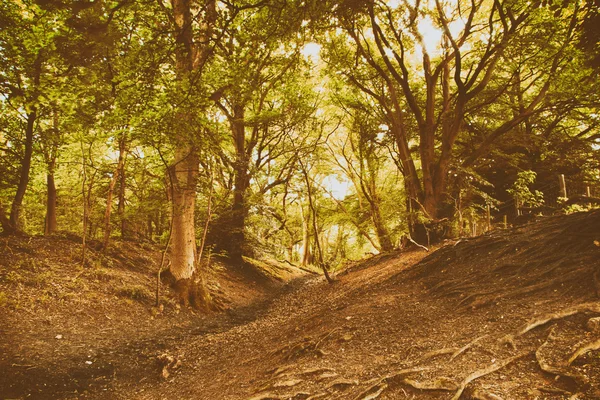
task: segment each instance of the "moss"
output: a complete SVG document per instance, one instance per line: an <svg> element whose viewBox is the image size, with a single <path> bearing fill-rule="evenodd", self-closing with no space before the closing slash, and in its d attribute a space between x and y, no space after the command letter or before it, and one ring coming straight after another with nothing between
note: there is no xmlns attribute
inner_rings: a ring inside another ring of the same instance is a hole
<svg viewBox="0 0 600 400"><path fill-rule="evenodd" d="M115 277L113 272L106 268L98 268L89 272L90 279L94 279L94 280L103 282L107 282L111 281Z"/></svg>
<svg viewBox="0 0 600 400"><path fill-rule="evenodd" d="M7 307L8 305L8 297L4 291L0 292L0 307Z"/></svg>
<svg viewBox="0 0 600 400"><path fill-rule="evenodd" d="M139 285L134 285L130 286L123 286L117 290L117 294L122 297L140 301L145 301L149 300L153 297L150 292L146 287Z"/></svg>
<svg viewBox="0 0 600 400"><path fill-rule="evenodd" d="M9 283L17 284L22 282L23 280L22 275L15 271L10 271L4 276L3 280Z"/></svg>

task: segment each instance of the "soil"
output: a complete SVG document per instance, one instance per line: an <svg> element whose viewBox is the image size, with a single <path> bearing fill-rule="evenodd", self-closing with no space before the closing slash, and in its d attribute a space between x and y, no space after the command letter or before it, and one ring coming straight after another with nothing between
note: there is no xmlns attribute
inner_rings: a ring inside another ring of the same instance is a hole
<svg viewBox="0 0 600 400"><path fill-rule="evenodd" d="M67 237L4 238L0 245L0 398L123 399L600 399L600 210L592 212L542 218L537 222L504 230L491 231L479 237L446 242L434 251L414 250L384 254L353 264L335 275L335 284L328 284L323 277L273 261L254 263L264 278L250 282L233 267L214 262L208 272L209 287L227 311L203 315L178 307L165 288L161 308L154 307L153 289L160 250L150 245L116 242L106 256L91 250L89 264L80 266L77 242Z"/></svg>

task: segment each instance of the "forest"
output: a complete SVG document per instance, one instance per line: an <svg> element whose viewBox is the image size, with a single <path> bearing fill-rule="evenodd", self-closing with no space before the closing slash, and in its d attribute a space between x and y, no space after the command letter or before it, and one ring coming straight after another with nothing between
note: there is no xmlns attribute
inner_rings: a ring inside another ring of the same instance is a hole
<svg viewBox="0 0 600 400"><path fill-rule="evenodd" d="M519 269L520 281L500 277L508 299L538 291L569 287L567 298L582 285L600 296L600 5L594 0L5 0L0 2L0 312L18 319L19 310L30 306L14 293L31 296L31 307L48 307L61 289L74 291L60 301L92 291L97 300L116 282L131 284L114 290L152 310L152 319L185 311L178 329L199 315L214 315L220 332L257 317L268 305L250 300L275 301L280 313L291 315L298 310L277 300L289 287L310 310L314 303L337 305L336 292L355 296L353 284L365 291L382 289L373 282L396 279L387 268L406 256L407 266L395 271L436 298L436 289L471 307L493 304L498 300L494 285L485 288L474 279L479 263L504 269L511 278L512 262L499 266L502 245L526 252L514 264L533 262L543 234L568 231L573 243L544 237L547 251L566 255L584 241L580 257L590 257L585 267L550 258L538 275ZM595 383L600 382L599 340L568 361L577 364L589 352L585 382L536 358L542 372L566 380L553 394L596 398ZM328 386L323 398L402 398L388 392L392 386L390 375L374 381L362 393L340 394L336 391L367 382L344 380ZM497 368L459 384L452 384L443 376L427 381L403 378L402 391L453 391L457 400L472 380L493 373ZM289 361L309 354L324 357L320 346L337 336L337 327L320 338L271 354ZM300 390L292 395L272 392L297 385L296 379L275 383L269 395L252 399L319 398ZM597 303L575 306L549 321L600 313ZM159 355L162 379L167 380L181 360L171 355ZM433 283L446 255L457 272ZM148 398L187 398L191 393L153 392ZM318 288L302 288L302 282L311 277L325 284ZM250 307L246 314L218 317L239 306ZM541 398L507 389L508 398ZM65 396L63 392L42 392L39 399ZM499 399L474 392L463 398ZM359 334L341 333L337 345ZM534 328L522 331L508 342L516 349L515 341ZM5 392L22 397L25 385ZM504 359L504 367L518 361L517 354ZM451 362L468 349L434 355L452 354ZM240 393L227 392L230 399L244 398ZM0 361L21 365L8 355ZM123 302L119 312L136 306ZM552 340L554 328L538 351ZM167 336L172 322L163 322Z"/></svg>

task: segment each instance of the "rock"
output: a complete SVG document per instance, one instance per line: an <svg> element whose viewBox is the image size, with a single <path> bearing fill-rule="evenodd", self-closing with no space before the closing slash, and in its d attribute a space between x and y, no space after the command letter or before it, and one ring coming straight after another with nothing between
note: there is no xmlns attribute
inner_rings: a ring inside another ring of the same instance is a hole
<svg viewBox="0 0 600 400"><path fill-rule="evenodd" d="M55 337L55 339L59 340L63 339L63 335L59 334L58 333Z"/></svg>
<svg viewBox="0 0 600 400"><path fill-rule="evenodd" d="M600 332L600 317L593 317L595 318L590 318L587 323L587 329L593 332Z"/></svg>

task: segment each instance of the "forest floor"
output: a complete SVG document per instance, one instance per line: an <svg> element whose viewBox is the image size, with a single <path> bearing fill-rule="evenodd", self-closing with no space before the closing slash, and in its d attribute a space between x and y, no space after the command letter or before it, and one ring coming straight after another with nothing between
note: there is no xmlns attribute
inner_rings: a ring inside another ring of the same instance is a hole
<svg viewBox="0 0 600 400"><path fill-rule="evenodd" d="M216 263L209 279L214 295L230 309L219 314L202 315L178 308L169 296L164 295L162 309L153 308L152 290L159 252L122 241L104 256L91 251L90 265L75 263L74 242L68 238L0 239L0 398L193 399L600 399L600 209L593 212L543 218L535 223L487 233L479 237L450 241L431 253L410 251L379 255L339 272L332 286L321 277L272 262L270 277L250 283L227 267Z"/></svg>

